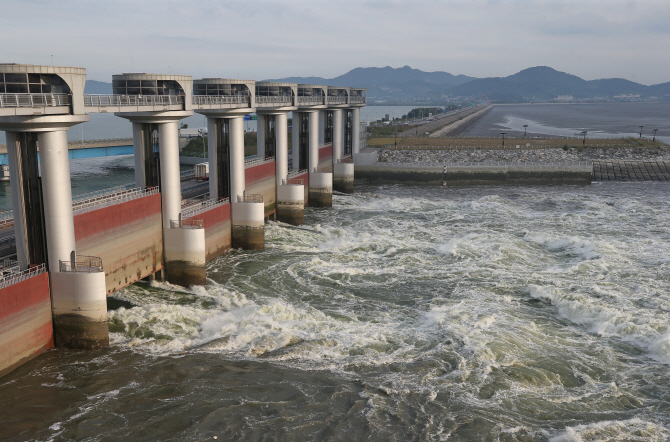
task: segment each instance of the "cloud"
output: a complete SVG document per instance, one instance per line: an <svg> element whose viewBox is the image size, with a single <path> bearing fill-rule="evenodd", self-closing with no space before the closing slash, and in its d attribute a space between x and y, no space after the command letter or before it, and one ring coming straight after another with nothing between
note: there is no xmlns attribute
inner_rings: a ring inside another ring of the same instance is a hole
<svg viewBox="0 0 670 442"><path fill-rule="evenodd" d="M240 76L259 79L297 75L334 77L358 66L410 66L424 70L441 70L481 77L509 75L529 66L546 65L587 78L635 76L638 82L655 83L669 80L670 62L659 56L670 46L670 3L657 1L632 1L466 0L447 1L421 0L409 2L390 0L349 1L254 1L160 0L91 2L82 0L39 1L4 0L3 5L3 46L5 61L50 64L51 53L55 63L87 67L91 79L108 81L114 73L133 71L185 73L195 76Z"/></svg>

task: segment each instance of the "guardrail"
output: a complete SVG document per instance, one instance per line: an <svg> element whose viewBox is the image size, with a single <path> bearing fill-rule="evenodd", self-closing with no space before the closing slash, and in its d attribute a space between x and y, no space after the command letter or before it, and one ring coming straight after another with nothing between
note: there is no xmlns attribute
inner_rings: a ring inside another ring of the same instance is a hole
<svg viewBox="0 0 670 442"><path fill-rule="evenodd" d="M59 260L59 268L60 272L77 273L94 273L103 272L103 268L102 259L99 257L83 255L77 255L74 260L66 261Z"/></svg>
<svg viewBox="0 0 670 442"><path fill-rule="evenodd" d="M263 201L263 195L261 194L246 194L245 192L245 194L241 196L237 195L237 202L247 202L262 203Z"/></svg>
<svg viewBox="0 0 670 442"><path fill-rule="evenodd" d="M347 97L343 96L328 96L327 99L327 103L330 104L347 104Z"/></svg>
<svg viewBox="0 0 670 442"><path fill-rule="evenodd" d="M18 93L14 94L10 93L0 94L0 108L20 108L43 107L54 107L69 106L71 103L71 96L68 94L48 94Z"/></svg>
<svg viewBox="0 0 670 442"><path fill-rule="evenodd" d="M263 158L255 158L245 159L245 163L244 165L245 169L272 162L276 161L274 156L271 157Z"/></svg>
<svg viewBox="0 0 670 442"><path fill-rule="evenodd" d="M205 200L198 204L193 204L182 210L182 218L189 218L204 212L212 209L215 207L229 203L229 198L221 198L219 199L209 199Z"/></svg>
<svg viewBox="0 0 670 442"><path fill-rule="evenodd" d="M73 204L73 211L75 215L81 214L102 208L141 198L159 193L159 186L154 187L145 188L135 188L95 197L89 199L77 201L77 202Z"/></svg>
<svg viewBox="0 0 670 442"><path fill-rule="evenodd" d="M200 229L204 228L204 224L203 219L199 218L186 218L182 217L181 219L177 220L170 220L170 229Z"/></svg>
<svg viewBox="0 0 670 442"><path fill-rule="evenodd" d="M77 195L72 197L73 205L78 202L82 201L93 200L97 198L102 198L108 195L112 194L116 194L130 190L133 190L135 186L134 184L127 184L99 190L85 193Z"/></svg>
<svg viewBox="0 0 670 442"><path fill-rule="evenodd" d="M193 169L189 169L191 170L187 170L180 172L180 181L187 181L193 178L195 178L195 170Z"/></svg>
<svg viewBox="0 0 670 442"><path fill-rule="evenodd" d="M366 104L366 97L362 97L353 96L349 97L349 104Z"/></svg>
<svg viewBox="0 0 670 442"><path fill-rule="evenodd" d="M329 146L332 146L333 143L331 142L326 142L324 143L319 143L318 145L319 149L322 148Z"/></svg>
<svg viewBox="0 0 670 442"><path fill-rule="evenodd" d="M302 175L309 173L307 169L301 169L297 170L293 169L295 170L289 170L288 175L287 173L287 178L289 179Z"/></svg>
<svg viewBox="0 0 670 442"><path fill-rule="evenodd" d="M324 96L298 96L297 98L298 104L317 105L321 105L325 104L325 101Z"/></svg>
<svg viewBox="0 0 670 442"><path fill-rule="evenodd" d="M255 100L256 104L275 103L280 103L289 104L289 105L293 103L293 96L262 96L256 95Z"/></svg>
<svg viewBox="0 0 670 442"><path fill-rule="evenodd" d="M184 102L184 96L168 95L84 95L84 107L107 107L130 106L151 106L182 105Z"/></svg>
<svg viewBox="0 0 670 442"><path fill-rule="evenodd" d="M193 95L192 98L192 104L197 105L206 105L229 104L243 104L250 107L250 96L238 95L225 96L203 95Z"/></svg>
<svg viewBox="0 0 670 442"><path fill-rule="evenodd" d="M132 146L133 142L133 137L129 138L120 138L98 139L92 139L81 141L82 140L68 141L68 145L97 144L107 144L123 142L129 142Z"/></svg>
<svg viewBox="0 0 670 442"><path fill-rule="evenodd" d="M209 183L207 182L198 182L198 183L191 186L182 188L182 195L186 193L194 191L200 189L209 189Z"/></svg>
<svg viewBox="0 0 670 442"><path fill-rule="evenodd" d="M304 185L304 180L300 178L289 178L285 179L282 179L282 185Z"/></svg>
<svg viewBox="0 0 670 442"><path fill-rule="evenodd" d="M2 268L0 268L0 290L9 286L25 280L43 273L46 271L45 264L35 265L25 270L21 271L18 265L18 262L10 260L4 260L4 264Z"/></svg>

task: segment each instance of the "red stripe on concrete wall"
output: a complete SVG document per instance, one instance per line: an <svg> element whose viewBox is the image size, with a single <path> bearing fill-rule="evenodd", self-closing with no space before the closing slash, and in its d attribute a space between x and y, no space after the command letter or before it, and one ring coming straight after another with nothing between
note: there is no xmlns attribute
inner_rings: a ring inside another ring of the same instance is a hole
<svg viewBox="0 0 670 442"><path fill-rule="evenodd" d="M320 171L327 172L331 172L332 174L333 168L333 149L332 144L323 147L319 149L319 160L318 167Z"/></svg>
<svg viewBox="0 0 670 442"><path fill-rule="evenodd" d="M267 217L276 212L276 193L275 162L271 162L245 169L245 185L247 194L259 194L263 195L263 200L265 208L265 216Z"/></svg>
<svg viewBox="0 0 670 442"><path fill-rule="evenodd" d="M211 260L222 255L231 248L231 238L230 203L218 206L195 216L195 218L202 218L205 231L206 257L207 261Z"/></svg>
<svg viewBox="0 0 670 442"><path fill-rule="evenodd" d="M53 346L53 336L51 316L51 308L48 273L43 273L0 290L0 377Z"/></svg>
<svg viewBox="0 0 670 442"><path fill-rule="evenodd" d="M161 213L161 194L156 194L92 211L74 216L75 231L78 240L113 229L125 226L133 221L137 221L153 215Z"/></svg>
<svg viewBox="0 0 670 442"><path fill-rule="evenodd" d="M77 254L97 256L102 258L108 294L127 286L163 268L162 260L163 250L161 205L161 194L156 194L74 216Z"/></svg>

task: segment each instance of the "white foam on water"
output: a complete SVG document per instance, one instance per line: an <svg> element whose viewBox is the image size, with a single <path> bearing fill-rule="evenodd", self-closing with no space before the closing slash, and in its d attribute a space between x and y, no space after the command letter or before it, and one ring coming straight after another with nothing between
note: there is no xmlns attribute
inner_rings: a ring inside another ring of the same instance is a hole
<svg viewBox="0 0 670 442"><path fill-rule="evenodd" d="M585 442L589 441L610 442L618 442L622 441L631 442L662 442L670 439L670 431L662 426L655 423L646 421L639 418L634 418L629 420L619 421L603 421L586 425L580 425L572 427L567 427L564 432L550 438L550 442Z"/></svg>

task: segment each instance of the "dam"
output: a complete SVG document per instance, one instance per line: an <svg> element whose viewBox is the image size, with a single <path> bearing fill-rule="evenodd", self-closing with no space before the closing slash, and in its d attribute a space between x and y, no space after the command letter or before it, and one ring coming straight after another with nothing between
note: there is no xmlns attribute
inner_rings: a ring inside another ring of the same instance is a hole
<svg viewBox="0 0 670 442"><path fill-rule="evenodd" d="M265 245L265 221L272 219L295 225L304 224L304 207L332 207L332 191L353 192L354 157L360 153L360 108L367 104L367 89L218 78L193 79L189 76L129 73L112 76L113 95L84 95L86 72L84 68L0 64L0 129L6 132L8 169L12 196L12 213L0 225L1 233L15 240L15 250L6 251L0 283L0 377L53 346L77 349L97 349L109 345L107 296L142 279L155 279L186 287L206 284L206 263L232 249L262 250ZM132 124L135 177L133 184L72 198L66 129L89 120L89 114L110 112ZM206 116L208 131L208 182L196 182L179 171L178 121L196 113ZM254 111L258 116L257 156L245 159L243 117ZM292 113L292 154L288 152L288 112Z"/></svg>

